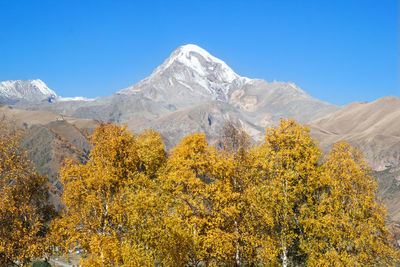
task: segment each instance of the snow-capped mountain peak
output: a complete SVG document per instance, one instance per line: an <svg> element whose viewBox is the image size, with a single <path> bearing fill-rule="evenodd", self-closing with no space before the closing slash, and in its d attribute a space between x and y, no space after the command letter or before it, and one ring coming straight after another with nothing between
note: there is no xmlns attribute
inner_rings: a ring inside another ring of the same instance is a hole
<svg viewBox="0 0 400 267"><path fill-rule="evenodd" d="M57 94L46 85L42 80L38 79L35 79L26 81L18 80L11 80L0 82L0 102L8 104L13 104L19 101L34 102L47 101L51 101L56 98L57 98Z"/></svg>
<svg viewBox="0 0 400 267"><path fill-rule="evenodd" d="M227 101L232 90L241 86L250 80L237 74L223 61L215 57L199 46L192 44L188 44L179 47L159 66L153 72L149 77L132 86L119 91L118 94L132 95L137 94L141 94L157 101L165 101L170 98L177 98L173 103L178 102L178 98L183 102L197 102L201 99L207 99Z"/></svg>
<svg viewBox="0 0 400 267"><path fill-rule="evenodd" d="M29 82L35 87L44 95L56 95L56 93L47 86L42 80L38 79L34 79L27 82Z"/></svg>
<svg viewBox="0 0 400 267"><path fill-rule="evenodd" d="M197 45L191 44L186 44L188 45L181 46L173 52L171 56L160 67L160 68L155 71L158 72L165 70L169 67L175 62L178 62L195 71L202 76L206 76L210 74L210 73L217 74L216 77L220 82L230 83L234 80L240 77L223 61L215 57L210 54L205 50Z"/></svg>

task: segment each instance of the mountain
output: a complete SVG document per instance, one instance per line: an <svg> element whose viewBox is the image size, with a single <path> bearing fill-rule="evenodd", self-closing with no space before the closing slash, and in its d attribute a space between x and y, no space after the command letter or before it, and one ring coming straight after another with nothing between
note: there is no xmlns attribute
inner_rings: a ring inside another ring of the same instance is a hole
<svg viewBox="0 0 400 267"><path fill-rule="evenodd" d="M376 178L378 185L377 195L383 200L385 205L388 212L389 218L393 221L399 223L400 221L400 165L395 167L391 167L385 170L375 172L374 175Z"/></svg>
<svg viewBox="0 0 400 267"><path fill-rule="evenodd" d="M15 104L18 102L22 102L26 103L33 102L39 102L46 101L51 102L53 99L57 98L57 94L53 90L49 89L43 81L39 79L32 80L25 81L19 80L12 80L0 82L0 103L7 104Z"/></svg>
<svg viewBox="0 0 400 267"><path fill-rule="evenodd" d="M163 64L156 68L151 75L138 83L132 86L117 92L117 94L134 95L139 94L144 97L151 99L157 102L172 104L178 109L183 107L192 106L210 100L217 100L228 103L230 94L234 90L243 86L249 79L238 75L223 61L211 55L203 49L195 45L189 44L178 48L165 60Z"/></svg>
<svg viewBox="0 0 400 267"><path fill-rule="evenodd" d="M70 117L64 117L56 113L44 111L33 111L17 109L4 105L0 107L0 117L12 122L16 124L16 126L24 129L24 133L22 141L23 148L28 151L29 157L40 174L48 176L50 184L51 200L60 208L62 188L62 184L59 179L58 174L64 160L69 158L74 159L80 162L84 162L91 148L88 138L93 132L96 127L99 126L100 122L92 119L78 119Z"/></svg>
<svg viewBox="0 0 400 267"><path fill-rule="evenodd" d="M311 135L318 140L326 153L331 145L339 141L346 141L353 145L363 152L369 165L376 171L373 174L378 183L378 189L377 193L386 205L390 218L395 221L400 220L400 98L393 96L387 96L379 99L370 103L354 103L347 105L341 109L324 117L310 123Z"/></svg>
<svg viewBox="0 0 400 267"><path fill-rule="evenodd" d="M138 120L135 117L128 121L128 129L138 132L150 128L162 134L166 147L171 148L177 144L181 139L189 133L193 133L197 132L206 133L206 137L212 145L216 140L220 138L220 131L222 126L229 122L239 125L251 135L256 136L264 132L264 129L248 122L238 110L225 102L214 100L189 107L180 109L176 111L168 113L156 119L150 121Z"/></svg>
<svg viewBox="0 0 400 267"><path fill-rule="evenodd" d="M319 140L321 146L327 151L332 144L339 141L344 140L363 151L368 162L374 170L383 170L393 166L400 166L400 98L395 96L387 96L379 99L370 103L352 103L324 117L310 123L312 136Z"/></svg>
<svg viewBox="0 0 400 267"><path fill-rule="evenodd" d="M172 106L177 109L215 100L227 103L246 113L251 113L253 117L261 112L264 116L256 119L252 123L265 124L265 117L266 113L271 116L271 120L275 122L279 120L281 116L286 117L293 117L304 122L335 110L335 106L313 98L292 82L274 82L270 83L260 79L251 79L239 76L223 61L211 55L203 49L195 45L190 44L177 48L163 64L156 68L150 76L132 86L117 92L117 94L132 95L139 95L157 102Z"/></svg>
<svg viewBox="0 0 400 267"><path fill-rule="evenodd" d="M54 103L44 103L24 106L24 108L35 110L43 109L79 118L92 118L105 121L128 123L130 129L137 130L142 129L143 125L160 129L161 133L169 139L168 143L175 145L181 135L192 133L198 129L203 129L211 138L215 135L214 128L203 127L203 121L177 121L178 118L187 118L190 114L181 115L192 111L196 107L210 108L214 106L206 103L214 103L217 109L223 106L227 116L220 116L221 120L214 127L221 126L230 118L234 118L240 121L243 127L247 127L254 138L260 138L264 130L268 126L278 122L281 117L288 118L294 118L300 122L304 123L337 110L337 106L321 101L312 97L292 82L269 82L259 79L253 79L239 76L223 61L213 56L203 49L195 45L189 44L177 48L161 65L156 68L150 76L131 86L121 90L110 96L97 98L91 101L66 101ZM164 131L165 127L159 127L158 122L163 122L179 113L179 117L174 118L174 124L168 125L169 133Z"/></svg>

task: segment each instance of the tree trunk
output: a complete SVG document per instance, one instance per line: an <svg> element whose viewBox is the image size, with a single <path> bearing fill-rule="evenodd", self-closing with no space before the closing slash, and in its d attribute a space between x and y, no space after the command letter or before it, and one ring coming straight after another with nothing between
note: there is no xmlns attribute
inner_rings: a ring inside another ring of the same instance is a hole
<svg viewBox="0 0 400 267"><path fill-rule="evenodd" d="M284 238L281 239L282 249L282 265L283 267L287 267L288 266L288 262L287 249Z"/></svg>
<svg viewBox="0 0 400 267"><path fill-rule="evenodd" d="M236 256L235 254L236 265L238 266L240 265L240 261L239 246L239 233L237 221L235 219L234 224L235 224L236 238L237 236L236 245Z"/></svg>
<svg viewBox="0 0 400 267"><path fill-rule="evenodd" d="M286 247L284 247L282 253L282 265L283 267L287 267L288 265L288 261Z"/></svg>

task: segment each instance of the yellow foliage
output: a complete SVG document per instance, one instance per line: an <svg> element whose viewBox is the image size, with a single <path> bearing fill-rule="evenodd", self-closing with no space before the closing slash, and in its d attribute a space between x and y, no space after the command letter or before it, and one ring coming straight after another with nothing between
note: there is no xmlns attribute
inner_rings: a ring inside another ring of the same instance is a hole
<svg viewBox="0 0 400 267"><path fill-rule="evenodd" d="M259 218L251 210L250 191L254 186L254 180L250 175L250 170L251 163L247 157L249 148L247 143L229 142L229 145L224 144L224 150L218 151L208 145L204 134L194 134L186 137L172 151L167 163L167 170L162 180L165 192L169 194L171 201L168 208L172 211L168 216L169 220L180 227L180 236L190 239L179 238L182 243L177 243L173 250L184 252L177 263L173 261L172 265L186 264L194 267L199 263L216 266L223 264L233 265L256 263L256 248L262 244L255 234L255 225Z"/></svg>
<svg viewBox="0 0 400 267"><path fill-rule="evenodd" d="M171 152L168 159L160 135L151 130L145 131L137 137L122 127L111 124L102 125L96 130L92 139L93 149L86 164L67 163L61 173L64 184L63 200L66 206L62 216L54 225L55 240L66 249L81 248L86 256L82 264L89 266L200 266L220 266L259 265L263 266L328 265L393 265L395 254L388 242L383 207L375 201L376 184L369 175L369 171L360 154L348 145L342 143L335 146L325 160L321 161L322 154L316 142L310 137L308 128L298 124L293 120L281 120L280 126L268 128L263 142L251 148L248 136L233 125L227 125L223 130L224 136L220 143L219 149L209 146L204 134L193 134L185 137Z"/></svg>
<svg viewBox="0 0 400 267"><path fill-rule="evenodd" d="M21 132L17 129L9 122L2 120L0 123L0 266L6 266L18 262L21 264L26 264L36 258L44 256L49 250L46 235L48 228L48 222L56 214L53 208L48 202L47 178L38 174L33 168L26 155L20 145Z"/></svg>
<svg viewBox="0 0 400 267"><path fill-rule="evenodd" d="M264 264L281 264L285 266L301 262L305 256L298 248L301 237L304 233L301 219L303 215L315 200L315 193L321 185L318 163L321 153L314 140L310 137L308 128L297 124L294 120L281 120L280 126L267 129L264 140L253 152L254 174L257 180L257 186L254 193L253 205L257 211L263 215L264 223L259 231L263 238L264 244L260 251L260 256Z"/></svg>
<svg viewBox="0 0 400 267"><path fill-rule="evenodd" d="M152 211L156 212L161 203L153 198L158 196L155 180L158 170L166 161L166 154L160 136L152 131L146 131L137 138L124 127L111 124L105 124L97 128L91 140L93 147L86 164L80 164L71 161L67 162L61 172L64 185L63 201L66 206L60 219L53 225L55 242L64 247L65 250L79 248L89 257L81 259L83 264L89 266L119 265L136 266L151 262L154 256L152 251L149 247L154 243L151 230L158 225L158 220L153 220L155 216Z"/></svg>
<svg viewBox="0 0 400 267"><path fill-rule="evenodd" d="M169 247L173 250L184 252L180 255L173 256L172 260L179 260L179 262L172 262L171 265L180 265L186 262L190 264L196 264L201 261L207 261L204 246L204 235L209 217L208 196L207 188L210 181L210 171L211 163L215 157L214 151L209 148L204 134L194 134L186 137L173 149L167 163L166 173L162 176L163 188L169 198L168 209L171 209L167 222L169 227L173 224L180 227L174 227L174 236L179 236L177 242L172 243L177 247ZM171 254L171 251L166 252Z"/></svg>
<svg viewBox="0 0 400 267"><path fill-rule="evenodd" d="M351 265L364 266L385 266L392 265L396 259L396 255L390 243L389 234L384 220L386 215L384 208L375 198L377 185L370 174L370 170L365 162L361 153L345 142L340 142L332 147L331 151L325 158L323 167L324 171L322 175L326 184L326 190L319 196L319 200L315 207L316 215L314 219L308 218L308 229L311 233L311 238L304 241L304 246L309 255L308 264L313 265L326 265L332 263L337 266L347 266Z"/></svg>
<svg viewBox="0 0 400 267"><path fill-rule="evenodd" d="M120 202L122 198L123 189L129 181L133 179L137 171L138 157L136 140L134 136L125 129L108 123L97 128L91 139L93 148L85 165L71 161L67 161L60 174L64 185L63 201L65 205L62 216L53 226L55 241L67 250L79 248L89 256L84 260L83 264L100 266L114 264L118 265L122 263L121 247L123 227L117 223L123 213Z"/></svg>

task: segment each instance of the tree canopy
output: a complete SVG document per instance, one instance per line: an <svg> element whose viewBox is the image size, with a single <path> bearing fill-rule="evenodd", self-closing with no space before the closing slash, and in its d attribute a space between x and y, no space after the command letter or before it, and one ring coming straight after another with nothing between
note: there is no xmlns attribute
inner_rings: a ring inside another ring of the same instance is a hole
<svg viewBox="0 0 400 267"><path fill-rule="evenodd" d="M251 145L249 137L234 124L224 126L218 147L209 146L204 134L188 135L167 155L160 135L153 131L146 131L136 136L124 127L112 124L104 124L96 130L91 140L93 147L87 163L67 162L61 173L65 189L63 199L66 207L61 216L54 224L55 242L67 249L79 249L84 253L83 264L90 266L148 266L152 265L179 266L211 266L280 265L284 266L305 265L358 265L362 266L393 265L398 257L389 240L384 208L375 198L376 185L360 152L345 143L336 144L324 158L317 144L310 136L308 128L298 124L293 120L281 120L281 125L267 129L264 139L258 145Z"/></svg>
<svg viewBox="0 0 400 267"><path fill-rule="evenodd" d="M34 169L26 154L21 147L20 143L22 132L18 129L9 121L4 119L0 121L0 265L4 266L16 264L26 264L36 258L44 256L49 250L47 235L49 228L48 222L54 217L55 213L54 207L48 201L48 197L47 178L38 174Z"/></svg>

